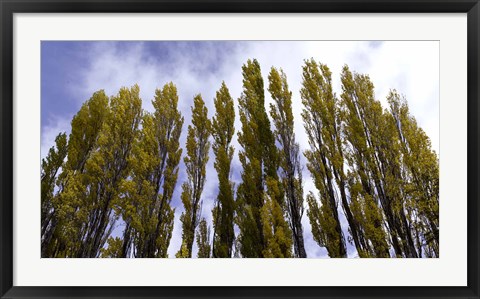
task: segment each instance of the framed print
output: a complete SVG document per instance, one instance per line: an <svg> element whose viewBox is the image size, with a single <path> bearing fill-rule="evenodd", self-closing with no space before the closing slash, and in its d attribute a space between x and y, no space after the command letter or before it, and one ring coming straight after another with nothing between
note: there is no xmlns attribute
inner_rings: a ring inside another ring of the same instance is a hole
<svg viewBox="0 0 480 299"><path fill-rule="evenodd" d="M2 22L1 210L1 298L36 297L228 297L251 298L274 297L439 297L478 298L478 170L479 1L338 1L119 1L1 1Z"/></svg>

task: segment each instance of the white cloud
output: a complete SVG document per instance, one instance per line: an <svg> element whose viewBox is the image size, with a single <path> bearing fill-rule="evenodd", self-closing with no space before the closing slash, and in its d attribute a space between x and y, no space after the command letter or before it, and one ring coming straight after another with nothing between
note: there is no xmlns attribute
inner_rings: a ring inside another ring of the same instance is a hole
<svg viewBox="0 0 480 299"><path fill-rule="evenodd" d="M334 89L338 97L341 91L340 74L343 64L348 64L351 70L361 73L369 74L376 88L376 98L386 105L385 97L392 87L406 96L412 113L430 138L434 149L438 152L439 130L439 79L438 42L405 41L371 42L336 41L286 42L245 42L222 48L213 42L190 46L183 44L169 53L169 61L161 61L161 54L154 59L144 43L137 43L133 46L119 47L111 43L96 43L91 54L91 60L86 72L80 74L81 82L72 93L78 95L78 106L96 90L104 88L108 95L115 94L120 87L139 83L145 110L153 110L150 102L156 89L171 81L177 85L180 100L179 106L185 118L184 129L181 138L181 145L185 144L187 127L190 123L190 105L195 94L201 93L209 109L209 117L214 115L213 98L222 81L226 82L234 99L238 99L242 90L241 66L250 58L255 58L260 62L266 88L269 69L273 66L283 68L288 78L289 87L293 92L293 108L295 119L295 132L302 151L308 148L308 143L300 115L302 108L299 91L301 87L301 68L304 60L312 57L318 61L328 65L332 72ZM213 167L214 157L211 153L207 171L208 176L203 195L204 201L202 215L211 223L211 211L216 194L217 177ZM176 191L172 203L176 207L174 233L169 249L170 258L174 256L181 244L181 225L178 218L183 210L180 199L180 191ZM326 250L318 246L313 239L306 212L302 220L308 257L326 257ZM53 134L66 127L63 121L56 127L44 128L42 138L42 154L45 147L51 146ZM233 177L238 178L240 174L238 156L239 145L235 135L233 142L235 150ZM309 175L304 175L305 194L310 191L317 193ZM180 166L180 178L177 184L177 190L181 190L181 185L185 178L183 161ZM236 106L236 132L241 129ZM266 108L272 100L266 91ZM353 254L349 247L349 255Z"/></svg>
<svg viewBox="0 0 480 299"><path fill-rule="evenodd" d="M64 132L68 135L70 132L70 119L61 117L51 117L50 122L49 120L50 125L42 127L41 136L41 159L45 158L48 153L49 149L53 146L55 146L55 139L60 133Z"/></svg>

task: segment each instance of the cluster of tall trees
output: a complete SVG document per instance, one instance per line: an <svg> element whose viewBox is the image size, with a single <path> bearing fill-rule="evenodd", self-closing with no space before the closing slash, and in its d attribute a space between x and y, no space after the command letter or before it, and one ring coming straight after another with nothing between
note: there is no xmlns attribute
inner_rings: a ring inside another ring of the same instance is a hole
<svg viewBox="0 0 480 299"><path fill-rule="evenodd" d="M389 107L385 110L374 97L374 87L368 76L354 73L345 65L341 73L342 91L339 100L332 90L331 72L326 66L309 59L303 68L303 85L300 96L305 107L302 114L311 149L306 151L307 164L319 193L319 200L311 193L307 195L308 213L314 238L320 246L324 246L331 257L346 257L346 238L341 226L338 205L343 211L348 224L348 231L360 257L439 257L438 209L439 205L439 178L438 159L431 147L429 139L410 114L406 101L393 90L388 96Z"/></svg>
<svg viewBox="0 0 480 299"><path fill-rule="evenodd" d="M243 89L237 103L241 128L235 128L235 103L224 81L213 99L215 111L211 120L201 94L195 95L191 109L191 122L188 126L185 148L179 143L185 119L178 107L177 87L172 82L156 90L153 102L154 112L143 111L138 86L123 88L115 96L107 97L103 91L95 92L72 119L70 136L60 133L42 163L41 184L41 227L42 257L169 257L167 252L172 236L175 211L172 202L179 174L179 165L183 155L186 179L181 185L183 209L180 219L182 227L182 242L175 257L184 258L192 257L194 242L198 248L197 257L205 258L254 257L307 257L302 220L305 210L310 223L314 240L327 250L329 257L347 257L347 244L356 248L359 257L439 257L439 178L438 159L427 136L409 112L407 102L394 90L387 97L389 106L385 109L374 97L374 86L367 75L352 73L346 65L341 72L342 89L339 97L333 92L331 72L327 66L310 59L302 66L302 86L300 93L303 109L301 116L308 139L308 148L302 152L295 135L292 96L283 70L272 67L265 87L259 62L255 59L246 61L242 68ZM218 184L218 192L212 210L212 225L208 223L202 210L204 184L213 175L205 170L212 149ZM237 154L242 167L241 180L237 186L231 181L232 163L235 152L232 142L236 135L240 147ZM304 195L302 179L304 165L308 169L316 189ZM265 103L266 89L273 100L268 110Z"/></svg>

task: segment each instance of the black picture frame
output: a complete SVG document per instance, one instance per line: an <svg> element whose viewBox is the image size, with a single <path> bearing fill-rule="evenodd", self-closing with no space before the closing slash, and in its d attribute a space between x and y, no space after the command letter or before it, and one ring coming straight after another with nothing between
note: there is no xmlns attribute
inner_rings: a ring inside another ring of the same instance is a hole
<svg viewBox="0 0 480 299"><path fill-rule="evenodd" d="M359 0L221 0L124 0L120 1L66 0L0 0L1 22L1 46L0 83L1 89L0 114L0 176L0 294L1 298L37 298L41 297L64 298L68 297L83 298L131 297L140 298L197 298L201 297L252 298L369 298L374 297L391 298L479 298L479 254L479 171L480 167L479 148L480 111L479 106L480 37L479 27L480 5L479 0ZM464 287L269 287L25 287L13 286L13 171L13 133L13 14L18 13L148 13L146 12L225 13L290 13L437 13L467 13L468 57L468 157L468 253L468 286Z"/></svg>

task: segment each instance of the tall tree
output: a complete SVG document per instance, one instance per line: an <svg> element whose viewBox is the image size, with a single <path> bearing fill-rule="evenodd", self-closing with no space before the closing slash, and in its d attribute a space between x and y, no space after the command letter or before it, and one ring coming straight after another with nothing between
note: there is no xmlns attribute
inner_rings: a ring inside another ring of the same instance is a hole
<svg viewBox="0 0 480 299"><path fill-rule="evenodd" d="M435 152L431 148L430 140L423 130L418 126L414 117L410 115L406 100L399 95L395 90L392 90L387 97L390 107L391 116L390 121L391 125L398 135L402 157L403 182L402 186L405 186L403 194L406 203L406 207L408 218L413 219L413 228L415 232L415 238L417 250L420 256L435 257L439 257L439 231L438 227L439 199L439 177L438 158Z"/></svg>
<svg viewBox="0 0 480 299"><path fill-rule="evenodd" d="M380 102L374 99L374 87L368 76L351 73L346 65L342 72L342 103L345 126L345 136L350 150L348 159L351 166L357 168L360 178L358 179L362 185L365 193L372 197L375 203L379 204L384 214L390 241L397 257L418 257L413 238L410 221L405 213L402 184L399 161L398 138L388 122L388 115L384 114Z"/></svg>
<svg viewBox="0 0 480 299"><path fill-rule="evenodd" d="M294 124L294 119L292 109L292 94L289 90L286 76L282 70L279 71L272 67L269 76L269 91L275 103L270 105L270 114L272 118L276 129L275 132L276 138L281 147L280 154L281 179L285 193L288 218L293 237L294 251L296 257L305 258L307 257L304 244L303 231L301 220L304 212L304 204L302 180L302 169L300 163L300 155L299 144L295 141Z"/></svg>
<svg viewBox="0 0 480 299"><path fill-rule="evenodd" d="M211 251L210 238L210 228L207 224L207 222L204 217L200 222L198 227L196 239L198 248L198 252L197 257L200 258L209 258L210 256Z"/></svg>
<svg viewBox="0 0 480 299"><path fill-rule="evenodd" d="M211 123L208 117L208 110L200 94L194 97L194 104L192 108L192 124L188 126L187 144L186 142L187 155L184 160L188 177L188 181L182 185L182 193L181 197L185 210L182 214L180 219L182 223L182 244L180 249L176 256L181 257L188 258L192 257L192 250L195 234L195 230L199 223L201 214L201 207L202 203L201 198L206 178L206 167L209 157L210 142L209 139L211 132Z"/></svg>
<svg viewBox="0 0 480 299"><path fill-rule="evenodd" d="M289 237L291 233L283 216L283 191L277 175L279 160L278 151L275 145L275 140L265 108L264 86L259 63L255 60L248 60L246 64L242 66L243 84L243 91L239 99L239 109L242 131L238 133L238 140L243 149L239 154L240 161L243 167L242 181L237 190L236 221L240 229L239 240L241 255L245 257L263 257L266 252L273 252L268 247L271 242L265 238L265 231L279 232L284 231ZM281 220L277 216L275 221L267 221L269 217L261 217L261 210L265 203L266 198L272 201L271 208L280 211L275 214L282 214ZM289 248L281 243L281 252L277 252L279 256L289 256ZM292 242L283 238L276 241ZM273 227L267 228L263 226L267 223Z"/></svg>
<svg viewBox="0 0 480 299"><path fill-rule="evenodd" d="M230 180L231 164L234 152L234 147L230 145L235 130L234 125L235 117L234 102L225 83L223 81L220 89L216 94L214 101L216 111L212 121L213 151L215 155L215 161L214 166L217 172L219 183L219 192L217 198L216 204L212 212L213 216L213 223L214 231L212 256L220 258L228 258L232 256L232 249L234 238L234 228L233 224L234 210L234 201L233 184Z"/></svg>
<svg viewBox="0 0 480 299"><path fill-rule="evenodd" d="M389 242L393 247L397 255L401 256L402 252L395 228L389 203L386 199L378 166L377 143L374 143L374 136L379 136L375 132L380 128L386 132L386 128L380 123L383 121L381 104L373 99L373 86L368 77L351 73L348 66L344 66L341 77L342 87L341 101L342 117L344 124L344 132L346 147L346 159L350 169L349 178L349 183L352 195L352 207L359 222L363 221L368 202L371 210L382 210L384 217L381 222L374 222L372 226L364 228L365 237L370 241L371 247L358 252L369 257L373 252L385 251L385 241L370 239L367 235L379 237L385 235L384 228L390 228L388 232L390 238ZM388 225L384 225L384 219ZM360 204L363 200L364 204Z"/></svg>
<svg viewBox="0 0 480 299"><path fill-rule="evenodd" d="M120 204L119 208L126 225L124 233L121 256L126 257L132 253L131 249L133 244L133 256L138 257L167 257L167 251L172 234L173 226L174 210L171 206L171 202L178 175L178 167L182 151L179 145L179 141L184 120L177 106L178 102L177 89L173 83L167 83L162 90L157 89L152 103L155 110L154 114L144 113L142 124L142 129L133 147L130 160L131 170L130 176L122 182L121 191L124 195L124 199Z"/></svg>
<svg viewBox="0 0 480 299"><path fill-rule="evenodd" d="M113 209L120 197L119 188L121 182L129 173L129 166L128 162L133 142L136 137L141 117L141 102L138 84L130 88L121 88L118 94L110 99L110 112L106 117L97 141L98 150L92 153L85 164L85 168L88 182L84 191L87 200L86 205L92 207L87 213L87 221L82 224L81 244L76 253L76 257L97 257L111 233L118 216Z"/></svg>
<svg viewBox="0 0 480 299"><path fill-rule="evenodd" d="M313 177L314 183L320 194L320 207L312 192L307 197L307 202L309 206L308 216L311 222L313 236L320 246L325 246L330 257L347 257L345 240L340 222L338 210L339 199L335 187L338 182L343 201L346 201L343 173L343 160L341 148L340 130L337 115L335 95L332 90L331 73L326 65L318 64L312 59L306 61L303 70L303 86L301 90L302 101L304 108L302 115L310 146L310 150L304 151L308 162L307 166Z"/></svg>
<svg viewBox="0 0 480 299"><path fill-rule="evenodd" d="M109 101L103 90L94 93L91 98L84 103L78 112L73 118L71 124L71 132L68 139L67 154L67 160L62 167L62 173L57 177L58 193L51 199L55 210L54 225L50 226L44 237L42 245L42 256L55 257L75 257L79 247L82 234L81 227L87 220L87 215L93 206L87 204L87 196L85 192L90 177L86 172L85 166L92 153L98 150L98 140L106 118L110 112Z"/></svg>
<svg viewBox="0 0 480 299"><path fill-rule="evenodd" d="M45 159L42 159L41 172L41 217L42 225L41 223L42 256L47 255L50 241L53 236L52 234L55 229L58 222L57 215L53 200L55 195L55 187L58 175L67 154L67 138L65 133L59 133L55 139L55 146L49 149L49 151Z"/></svg>

